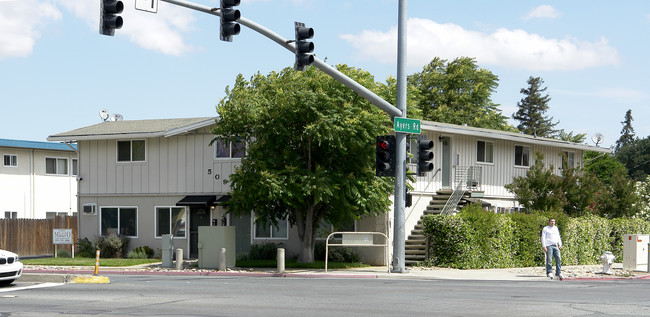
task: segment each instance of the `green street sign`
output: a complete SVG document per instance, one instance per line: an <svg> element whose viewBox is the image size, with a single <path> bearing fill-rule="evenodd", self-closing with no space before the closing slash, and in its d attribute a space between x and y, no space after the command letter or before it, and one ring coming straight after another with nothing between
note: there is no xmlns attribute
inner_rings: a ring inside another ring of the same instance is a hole
<svg viewBox="0 0 650 317"><path fill-rule="evenodd" d="M414 134L421 134L421 125L420 120L416 119L405 118L399 117L394 117L394 128L395 132L409 133Z"/></svg>

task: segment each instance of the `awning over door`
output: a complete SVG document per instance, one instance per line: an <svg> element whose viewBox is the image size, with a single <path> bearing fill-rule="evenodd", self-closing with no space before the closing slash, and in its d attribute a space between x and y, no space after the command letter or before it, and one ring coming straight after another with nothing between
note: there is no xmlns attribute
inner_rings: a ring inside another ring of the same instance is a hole
<svg viewBox="0 0 650 317"><path fill-rule="evenodd" d="M232 197L229 195L189 195L186 196L176 203L176 206L204 207L221 205L224 202L228 201Z"/></svg>

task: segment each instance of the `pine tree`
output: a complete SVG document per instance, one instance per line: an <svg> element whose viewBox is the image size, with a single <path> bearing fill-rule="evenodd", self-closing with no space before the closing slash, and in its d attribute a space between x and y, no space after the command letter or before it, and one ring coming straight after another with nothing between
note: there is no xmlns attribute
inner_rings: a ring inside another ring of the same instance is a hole
<svg viewBox="0 0 650 317"><path fill-rule="evenodd" d="M525 95L517 105L520 109L511 116L520 122L517 128L526 134L544 137L552 137L557 131L553 129L559 122L552 123L552 117L544 116L549 107L548 104L551 99L548 94L542 95L547 89L547 87L541 88L541 85L545 82L539 77L534 77L530 76L527 82L529 86L528 88L522 88L519 92Z"/></svg>
<svg viewBox="0 0 650 317"><path fill-rule="evenodd" d="M631 109L628 109L625 115L625 120L620 123L624 125L621 131L621 135L616 142L615 148L615 152L617 152L623 147L630 144L634 140L635 134L634 130L631 124L634 119L633 118L631 113Z"/></svg>

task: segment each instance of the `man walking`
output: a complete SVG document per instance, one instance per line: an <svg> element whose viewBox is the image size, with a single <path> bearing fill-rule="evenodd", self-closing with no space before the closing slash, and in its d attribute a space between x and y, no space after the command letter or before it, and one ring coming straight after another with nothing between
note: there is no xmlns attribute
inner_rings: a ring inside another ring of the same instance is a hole
<svg viewBox="0 0 650 317"><path fill-rule="evenodd" d="M556 269L555 274L559 280L565 279L561 272L561 255L560 251L562 248L562 243L559 231L555 223L555 219L551 218L548 225L543 228L541 237L543 249L546 255L545 259L546 261L546 270L547 276L551 279L553 279L552 264L552 260L555 259L556 265Z"/></svg>

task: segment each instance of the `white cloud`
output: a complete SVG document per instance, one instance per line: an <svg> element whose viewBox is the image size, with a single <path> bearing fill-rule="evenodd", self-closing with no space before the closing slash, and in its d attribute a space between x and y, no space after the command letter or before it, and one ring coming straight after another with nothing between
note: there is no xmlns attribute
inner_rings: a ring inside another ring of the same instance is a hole
<svg viewBox="0 0 650 317"><path fill-rule="evenodd" d="M541 18L552 19L556 18L560 16L560 12L558 11L553 7L549 5L542 5L535 8L534 8L525 16L521 19L527 20L537 18Z"/></svg>
<svg viewBox="0 0 650 317"><path fill-rule="evenodd" d="M0 59L10 57L24 57L29 55L32 51L36 41L40 36L39 28L46 23L52 20L59 20L62 16L61 12L55 7L49 3L39 2L35 0L22 0L20 1L0 1Z"/></svg>
<svg viewBox="0 0 650 317"><path fill-rule="evenodd" d="M189 10L162 2L159 5L158 13L154 14L135 10L134 6L130 6L130 2L125 2L125 11L120 14L124 20L123 28L116 30L116 37L122 34L129 37L130 41L144 48L161 52L170 55L181 55L194 49L183 40L183 33L191 29L194 18ZM86 21L90 27L98 30L99 18L99 2L84 0L55 0L60 4L80 18Z"/></svg>
<svg viewBox="0 0 650 317"><path fill-rule="evenodd" d="M428 64L435 56L450 60L462 56L475 57L480 64L497 65L515 69L536 70L575 70L610 65L616 65L620 63L617 50L608 44L605 38L593 42L583 41L570 37L562 39L551 39L521 30L512 30L501 28L491 33L466 30L455 24L441 24L426 19L412 18L408 20L407 63L411 66L420 66ZM372 59L388 64L395 64L396 58L397 28L392 28L388 32L376 31L363 31L359 34L345 34L340 36L357 49L359 57Z"/></svg>

